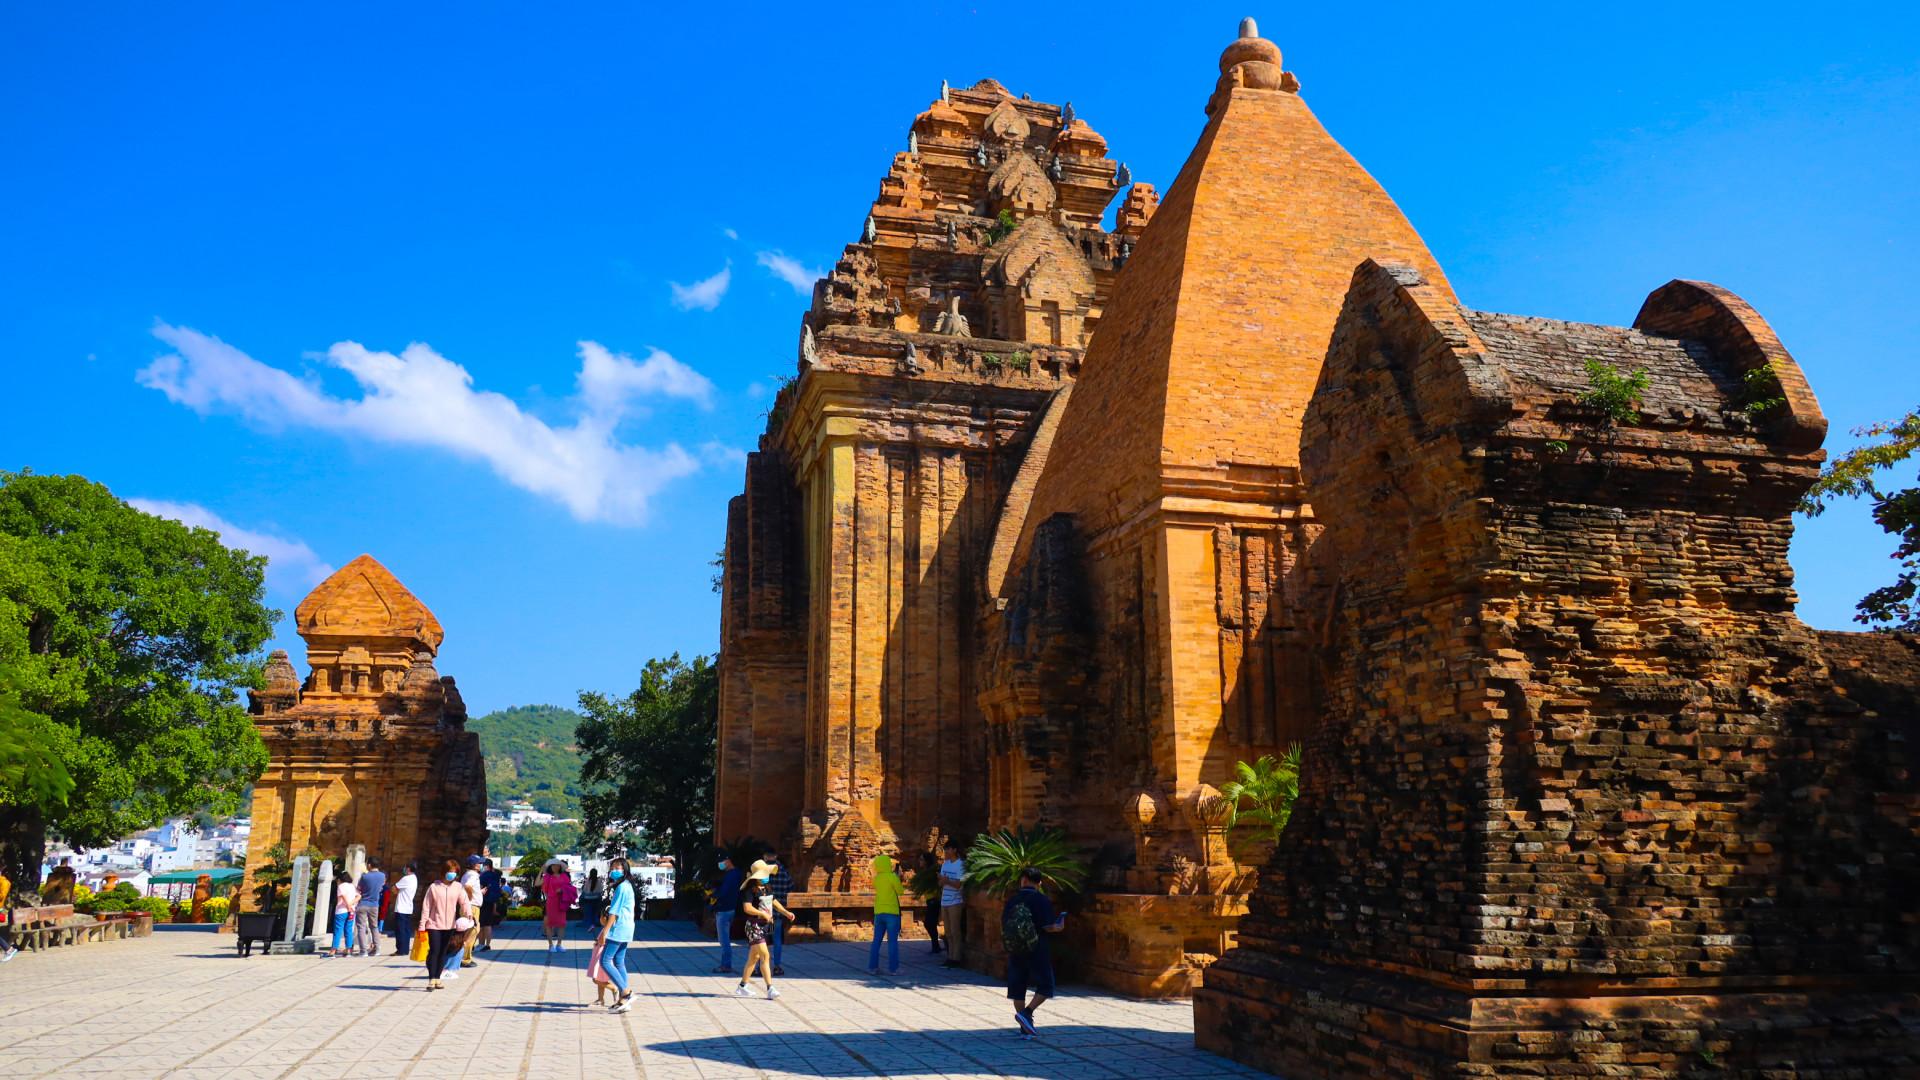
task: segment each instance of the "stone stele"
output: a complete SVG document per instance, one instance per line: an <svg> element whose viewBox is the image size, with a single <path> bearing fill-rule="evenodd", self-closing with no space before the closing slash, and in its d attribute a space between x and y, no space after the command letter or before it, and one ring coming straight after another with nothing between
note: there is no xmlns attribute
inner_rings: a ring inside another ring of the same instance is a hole
<svg viewBox="0 0 1920 1080"><path fill-rule="evenodd" d="M436 617L379 562L364 554L334 573L301 602L295 612L296 630L307 643L310 674L301 684L285 652L275 651L268 662L268 687L252 693L251 711L269 754L269 766L255 786L248 863L251 869L276 842L297 855L311 845L343 865L350 846L361 845L392 869L415 857L425 866L485 850L485 770L477 734L466 731L466 710L451 676L439 676L432 661L444 635Z"/></svg>

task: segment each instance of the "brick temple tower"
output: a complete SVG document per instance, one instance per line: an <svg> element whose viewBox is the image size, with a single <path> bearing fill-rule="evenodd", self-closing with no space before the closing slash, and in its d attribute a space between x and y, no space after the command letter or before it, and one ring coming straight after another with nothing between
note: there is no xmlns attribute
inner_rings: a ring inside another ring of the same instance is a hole
<svg viewBox="0 0 1920 1080"><path fill-rule="evenodd" d="M465 730L466 710L451 676L439 676L432 662L444 635L436 617L380 563L364 554L334 573L302 601L295 611L295 628L307 643L310 674L302 684L285 652L274 652L267 667L268 687L251 695L251 712L270 756L267 770L255 785L248 862L250 868L277 842L296 855L311 844L337 860L355 843L394 865L418 856L423 862L482 852L486 843L484 766L477 735Z"/></svg>
<svg viewBox="0 0 1920 1080"><path fill-rule="evenodd" d="M1148 185L1129 185L1102 138L1068 107L1030 101L989 79L965 89L948 89L913 121L908 150L896 154L871 211L829 276L818 283L800 332L797 378L780 391L758 451L749 455L746 489L730 506L724 574L717 835L783 842L820 933L858 930L850 921L870 913L869 856L920 850L941 835L968 837L986 824L986 731L976 699L979 616L990 607L984 585L993 553L1008 550L1088 340L1100 323L1115 277L1152 213L1156 195ZM1101 227L1105 207L1126 192L1114 232Z"/></svg>

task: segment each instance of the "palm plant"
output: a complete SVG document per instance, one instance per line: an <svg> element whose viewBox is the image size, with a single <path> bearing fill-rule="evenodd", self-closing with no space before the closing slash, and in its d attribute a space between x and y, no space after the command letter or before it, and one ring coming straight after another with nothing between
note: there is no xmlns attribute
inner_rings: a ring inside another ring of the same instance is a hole
<svg viewBox="0 0 1920 1080"><path fill-rule="evenodd" d="M1295 742L1277 759L1271 755L1263 755L1251 764L1242 761L1235 764L1237 779L1221 786L1221 795L1232 807L1226 824L1230 836L1236 828L1246 830L1233 847L1237 859L1250 846L1262 840L1276 843L1289 821L1293 805L1299 794L1299 781L1302 764L1302 748Z"/></svg>
<svg viewBox="0 0 1920 1080"><path fill-rule="evenodd" d="M1088 873L1083 849L1071 843L1064 829L1053 827L1018 827L979 835L967 852L964 882L967 887L984 889L996 897L1005 898L1020 888L1023 870L1029 866L1039 870L1045 883L1064 893L1077 893L1084 884Z"/></svg>

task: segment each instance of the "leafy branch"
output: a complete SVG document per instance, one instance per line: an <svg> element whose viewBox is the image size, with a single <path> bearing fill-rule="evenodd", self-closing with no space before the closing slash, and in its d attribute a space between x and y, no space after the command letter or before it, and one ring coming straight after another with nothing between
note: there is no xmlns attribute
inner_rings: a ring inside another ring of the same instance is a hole
<svg viewBox="0 0 1920 1080"><path fill-rule="evenodd" d="M1855 448L1829 464L1805 494L1798 509L1809 516L1819 516L1833 500L1865 495L1873 501L1873 519L1887 532L1902 539L1892 557L1903 567L1893 584L1872 591L1857 604L1856 621L1867 625L1882 624L1897 630L1920 630L1920 538L1920 486L1885 493L1873 482L1877 473L1909 459L1920 447L1920 412L1911 412L1902 418L1854 430L1855 436L1882 440Z"/></svg>

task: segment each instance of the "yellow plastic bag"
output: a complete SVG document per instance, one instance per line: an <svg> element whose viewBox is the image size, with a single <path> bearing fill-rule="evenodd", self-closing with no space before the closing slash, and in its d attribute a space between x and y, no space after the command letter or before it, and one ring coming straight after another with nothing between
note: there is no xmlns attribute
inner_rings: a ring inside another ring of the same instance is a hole
<svg viewBox="0 0 1920 1080"><path fill-rule="evenodd" d="M410 954L410 960L417 962L423 962L427 959L430 948L428 934L424 929L416 932Z"/></svg>

